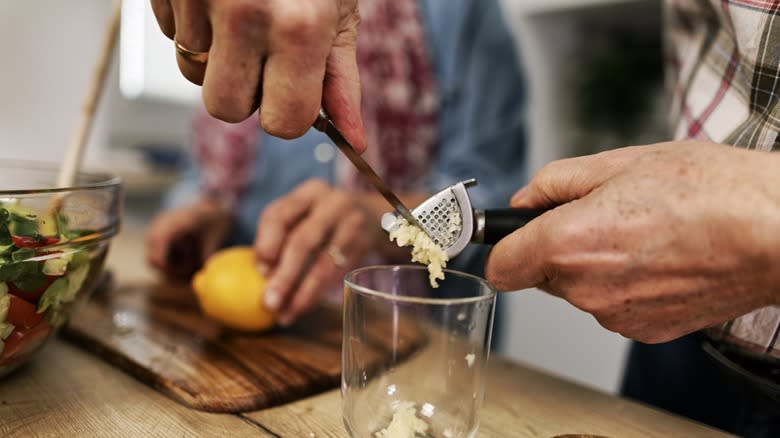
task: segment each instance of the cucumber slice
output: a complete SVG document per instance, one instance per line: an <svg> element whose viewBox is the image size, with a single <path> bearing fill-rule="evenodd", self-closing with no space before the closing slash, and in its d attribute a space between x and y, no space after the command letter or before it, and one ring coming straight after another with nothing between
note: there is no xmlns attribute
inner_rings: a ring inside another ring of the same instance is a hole
<svg viewBox="0 0 780 438"><path fill-rule="evenodd" d="M6 294L0 297L0 323L4 323L7 317L8 312L10 305L10 295Z"/></svg>
<svg viewBox="0 0 780 438"><path fill-rule="evenodd" d="M4 340L11 334L15 327L13 324L7 323L0 323L0 340Z"/></svg>
<svg viewBox="0 0 780 438"><path fill-rule="evenodd" d="M51 259L45 261L42 270L43 274L53 276L59 276L64 275L67 270L69 259L65 259L63 256L59 258Z"/></svg>

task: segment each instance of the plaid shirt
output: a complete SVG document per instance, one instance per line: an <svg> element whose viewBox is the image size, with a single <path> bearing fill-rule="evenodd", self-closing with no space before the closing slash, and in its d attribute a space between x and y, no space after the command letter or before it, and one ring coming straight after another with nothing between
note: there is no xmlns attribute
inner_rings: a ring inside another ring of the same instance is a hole
<svg viewBox="0 0 780 438"><path fill-rule="evenodd" d="M665 16L668 53L668 83L673 85L673 117L674 138L704 140L764 151L780 149L780 10L780 0L666 0ZM763 308L707 331L712 336L755 353L768 354L780 359L780 305Z"/></svg>

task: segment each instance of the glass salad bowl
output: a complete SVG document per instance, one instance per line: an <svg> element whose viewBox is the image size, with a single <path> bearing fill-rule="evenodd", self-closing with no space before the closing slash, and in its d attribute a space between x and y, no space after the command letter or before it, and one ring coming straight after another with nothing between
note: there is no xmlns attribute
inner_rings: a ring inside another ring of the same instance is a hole
<svg viewBox="0 0 780 438"><path fill-rule="evenodd" d="M118 232L121 209L121 187L119 178L108 174L79 173L72 188L56 188L57 166L25 162L3 162L0 166L0 378L30 359L68 320L74 308L91 293L102 270L111 238Z"/></svg>

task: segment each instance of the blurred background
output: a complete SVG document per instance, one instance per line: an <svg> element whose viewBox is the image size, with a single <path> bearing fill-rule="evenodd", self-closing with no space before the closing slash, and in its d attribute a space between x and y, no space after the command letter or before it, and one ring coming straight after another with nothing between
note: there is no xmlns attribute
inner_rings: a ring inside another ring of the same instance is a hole
<svg viewBox="0 0 780 438"><path fill-rule="evenodd" d="M523 55L529 82L530 172L551 160L633 144L653 142L666 138L660 30L660 0L503 0L505 12ZM201 92L177 73L172 43L159 32L147 0L124 0L120 45L95 122L86 157L86 168L108 168L120 174L126 183L125 228L143 228L159 205L161 195L174 180L176 167L188 145L189 119ZM61 160L76 122L110 14L111 2L96 0L68 2L29 0L22 2L0 2L0 40L6 41L0 80L0 159ZM563 301L533 290L511 293L504 346L499 346L506 355L593 387L614 393L619 383L628 340L602 329L593 318L580 312Z"/></svg>

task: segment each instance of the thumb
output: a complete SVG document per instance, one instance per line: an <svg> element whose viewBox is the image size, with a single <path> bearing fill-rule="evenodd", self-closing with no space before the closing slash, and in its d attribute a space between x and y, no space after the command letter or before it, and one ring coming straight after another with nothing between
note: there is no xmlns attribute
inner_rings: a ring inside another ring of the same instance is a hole
<svg viewBox="0 0 780 438"><path fill-rule="evenodd" d="M361 95L359 75L356 57L356 28L341 32L337 37L327 61L323 92L323 106L339 130L359 153L364 152L367 147L367 143L360 108Z"/></svg>
<svg viewBox="0 0 780 438"><path fill-rule="evenodd" d="M550 208L584 197L623 170L627 163L631 161L634 155L632 147L586 156L558 160L547 164L534 175L527 185L518 190L510 200L510 206L516 208Z"/></svg>
<svg viewBox="0 0 780 438"><path fill-rule="evenodd" d="M549 246L544 243L546 239L544 232L546 228L545 221L550 216L546 213L507 236L492 247L485 264L485 278L500 291L510 291L535 287L547 282L549 278L545 270L544 262L547 258L543 252L547 250Z"/></svg>

